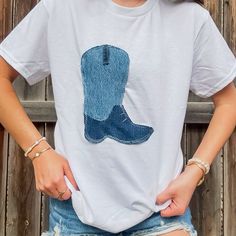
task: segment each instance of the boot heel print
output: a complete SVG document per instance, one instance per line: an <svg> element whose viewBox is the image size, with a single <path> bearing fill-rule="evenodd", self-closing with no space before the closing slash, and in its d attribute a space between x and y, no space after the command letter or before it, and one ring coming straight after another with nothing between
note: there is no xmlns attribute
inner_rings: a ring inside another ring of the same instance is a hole
<svg viewBox="0 0 236 236"><path fill-rule="evenodd" d="M89 142L96 143L100 143L107 137L111 138L119 142L126 144L138 144L146 141L154 131L152 127L133 123L122 104L123 99L128 78L129 68L129 57L127 52L120 48L106 44L97 46L96 46L89 49L81 56L81 68L84 93L84 136Z"/></svg>

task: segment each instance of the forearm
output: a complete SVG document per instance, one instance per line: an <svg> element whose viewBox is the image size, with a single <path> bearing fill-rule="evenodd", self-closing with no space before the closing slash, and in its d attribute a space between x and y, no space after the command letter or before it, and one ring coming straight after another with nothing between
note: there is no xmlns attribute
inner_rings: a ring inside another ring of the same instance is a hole
<svg viewBox="0 0 236 236"><path fill-rule="evenodd" d="M20 101L11 83L8 79L1 79L0 82L0 122L2 125L10 134L22 149L25 150L38 139L42 136L41 135L28 116L20 102ZM34 151L37 151L40 145L40 148L49 146L46 141L42 141L38 146L34 148ZM30 156L34 153L32 152Z"/></svg>
<svg viewBox="0 0 236 236"><path fill-rule="evenodd" d="M200 144L194 154L199 158L205 162L212 164L218 153L233 132L235 128L236 122L236 103L230 104L223 104L216 107L214 111L213 116L210 122L207 130ZM194 179L198 182L202 175L200 168L195 165L191 165L186 167L186 171L191 171Z"/></svg>
<svg viewBox="0 0 236 236"><path fill-rule="evenodd" d="M194 154L195 155L197 156L202 160L210 164L211 164L216 157L218 153L230 136L234 130L235 129L236 121L236 105L235 103L230 105L229 104L221 105L215 108L213 116L210 122L207 130L200 144Z"/></svg>

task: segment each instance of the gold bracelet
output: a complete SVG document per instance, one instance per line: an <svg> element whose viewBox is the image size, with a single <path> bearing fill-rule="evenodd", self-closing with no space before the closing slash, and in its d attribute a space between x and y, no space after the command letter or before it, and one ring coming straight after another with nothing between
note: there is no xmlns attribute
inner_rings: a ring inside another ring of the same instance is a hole
<svg viewBox="0 0 236 236"><path fill-rule="evenodd" d="M201 183L202 185L202 183L204 180L205 173L205 169L200 165L198 164L200 163L194 162L189 162L185 165L188 166L194 164L198 166L203 172L203 175L199 181L197 185L198 187Z"/></svg>
<svg viewBox="0 0 236 236"><path fill-rule="evenodd" d="M36 157L38 157L44 152L52 148L51 146L48 147L40 151L35 153L35 155L31 158L29 158L33 161Z"/></svg>
<svg viewBox="0 0 236 236"><path fill-rule="evenodd" d="M193 157L187 161L190 162L196 162L203 166L205 169L205 174L207 174L208 173L210 169L210 165L207 163L203 161L195 156Z"/></svg>
<svg viewBox="0 0 236 236"><path fill-rule="evenodd" d="M38 145L42 140L46 140L46 137L41 137L40 139L36 140L36 142L30 146L24 154L25 157L28 157L28 154L32 151L34 147Z"/></svg>

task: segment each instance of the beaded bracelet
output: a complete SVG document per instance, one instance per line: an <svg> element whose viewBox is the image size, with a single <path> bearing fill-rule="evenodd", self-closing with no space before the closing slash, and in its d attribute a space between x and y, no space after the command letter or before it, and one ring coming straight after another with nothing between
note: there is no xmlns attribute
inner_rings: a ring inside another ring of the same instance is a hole
<svg viewBox="0 0 236 236"><path fill-rule="evenodd" d="M198 163L204 167L205 169L205 174L207 174L208 173L210 169L210 165L207 163L196 157L194 157L188 160L189 163L194 162Z"/></svg>
<svg viewBox="0 0 236 236"><path fill-rule="evenodd" d="M33 148L39 144L42 140L46 140L46 137L42 137L38 140L36 140L36 142L30 146L24 154L25 157L28 157L28 155L32 150Z"/></svg>
<svg viewBox="0 0 236 236"><path fill-rule="evenodd" d="M205 162L204 162L198 158L196 157L192 157L194 158L189 159L186 165L187 166L192 164L196 164L203 172L203 176L202 177L198 183L197 186L199 186L203 182L205 178L204 178L207 173L209 172L210 168L209 164Z"/></svg>

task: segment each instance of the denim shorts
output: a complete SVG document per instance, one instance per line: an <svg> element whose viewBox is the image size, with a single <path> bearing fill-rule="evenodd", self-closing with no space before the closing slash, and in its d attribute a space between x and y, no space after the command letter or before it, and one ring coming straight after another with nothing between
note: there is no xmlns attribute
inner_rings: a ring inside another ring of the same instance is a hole
<svg viewBox="0 0 236 236"><path fill-rule="evenodd" d="M170 232L177 229L183 229L187 231L190 236L197 236L197 232L193 225L191 221L192 217L189 205L184 214L182 215L167 217L162 217L159 212L155 212L149 217L143 221L119 233L111 233L90 225L84 223L80 221L73 208L71 198L62 201L55 198L49 197L49 230L42 232L41 236L75 236L73 235L82 236L122 236L154 236L159 235Z"/></svg>

